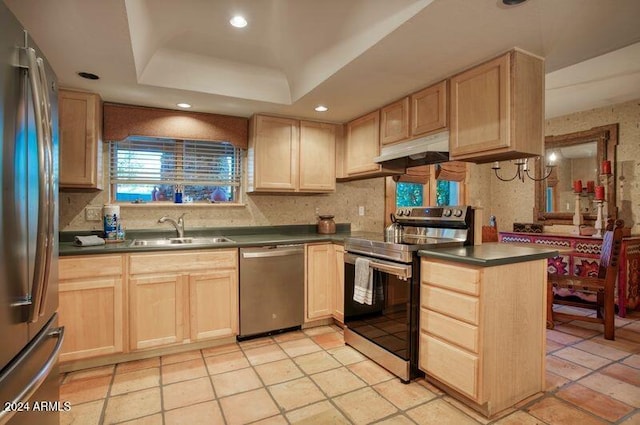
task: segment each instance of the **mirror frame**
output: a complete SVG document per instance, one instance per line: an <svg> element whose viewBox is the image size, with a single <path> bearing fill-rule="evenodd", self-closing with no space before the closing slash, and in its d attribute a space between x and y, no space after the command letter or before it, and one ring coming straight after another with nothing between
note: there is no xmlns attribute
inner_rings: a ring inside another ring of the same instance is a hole
<svg viewBox="0 0 640 425"><path fill-rule="evenodd" d="M618 209L616 203L616 192L615 188L616 174L616 160L615 155L618 142L618 123L596 127L589 130L561 135L545 137L545 155L546 149L597 141L597 152L596 157L598 170L604 160L610 160L612 164L612 173L606 184L606 209L603 213L614 220L618 218ZM546 198L546 180L535 182L535 199L534 216L536 222L546 225L558 224L573 225L573 212L545 212ZM596 214L583 214L584 224L595 225ZM543 161L539 160L536 164L536 178L540 178L544 175L542 169ZM597 181L601 182L601 177L599 173Z"/></svg>

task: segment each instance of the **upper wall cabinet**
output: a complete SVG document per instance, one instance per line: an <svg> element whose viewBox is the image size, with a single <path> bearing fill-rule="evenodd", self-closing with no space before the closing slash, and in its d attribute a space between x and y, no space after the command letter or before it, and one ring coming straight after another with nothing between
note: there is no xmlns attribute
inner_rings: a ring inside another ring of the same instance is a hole
<svg viewBox="0 0 640 425"><path fill-rule="evenodd" d="M544 89L544 64L542 59L518 50L513 50L501 56L459 74L451 78L450 127L450 159L481 163L521 158L541 155L543 150Z"/></svg>
<svg viewBox="0 0 640 425"><path fill-rule="evenodd" d="M412 95L410 100L411 106L411 138L415 137L422 136L442 131L446 129L448 125L448 117L447 100L448 96L447 89L447 80L424 89Z"/></svg>
<svg viewBox="0 0 640 425"><path fill-rule="evenodd" d="M383 145L395 143L408 139L409 135L409 110L410 106L408 97L406 97L382 108L380 112L381 116L380 137L380 143Z"/></svg>
<svg viewBox="0 0 640 425"><path fill-rule="evenodd" d="M335 143L336 131L334 125L321 123L302 121L287 118L256 115L250 121L248 164L248 192L295 192L318 193L335 191Z"/></svg>
<svg viewBox="0 0 640 425"><path fill-rule="evenodd" d="M101 190L103 186L102 169L102 148L101 144L102 130L102 101L97 94L63 90L59 90L60 149L60 166L59 183L60 189L96 189Z"/></svg>

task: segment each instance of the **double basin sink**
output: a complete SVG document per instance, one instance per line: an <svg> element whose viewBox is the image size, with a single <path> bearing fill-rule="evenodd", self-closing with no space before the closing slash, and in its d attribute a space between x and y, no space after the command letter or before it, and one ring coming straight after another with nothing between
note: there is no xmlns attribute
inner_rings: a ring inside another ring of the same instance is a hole
<svg viewBox="0 0 640 425"><path fill-rule="evenodd" d="M218 236L216 237L188 237L148 239L134 239L129 247L161 247L165 246L176 247L185 246L183 247L198 245L218 245L236 242L223 236Z"/></svg>

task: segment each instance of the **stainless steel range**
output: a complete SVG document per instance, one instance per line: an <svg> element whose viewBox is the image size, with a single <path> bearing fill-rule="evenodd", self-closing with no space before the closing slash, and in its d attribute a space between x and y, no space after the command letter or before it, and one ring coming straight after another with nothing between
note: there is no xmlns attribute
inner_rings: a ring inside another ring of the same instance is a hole
<svg viewBox="0 0 640 425"><path fill-rule="evenodd" d="M473 244L474 212L470 206L439 207L423 207L401 208L392 217L399 228L391 241L382 236L372 238L346 238L345 243L345 342L400 377L404 383L418 375L418 321L419 313L420 263L417 251L424 249L432 249ZM366 288L371 296L363 300L361 295Z"/></svg>

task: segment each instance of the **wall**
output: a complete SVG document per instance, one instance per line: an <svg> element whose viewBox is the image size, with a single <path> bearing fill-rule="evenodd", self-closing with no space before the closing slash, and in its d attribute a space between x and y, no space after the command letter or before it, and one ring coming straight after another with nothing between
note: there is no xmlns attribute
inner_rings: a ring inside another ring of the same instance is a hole
<svg viewBox="0 0 640 425"><path fill-rule="evenodd" d="M640 233L640 99L603 108L585 111L549 119L545 123L545 135L558 135L591 129L591 128L608 124L619 123L619 138L616 155L617 183L617 203L620 218L624 219L626 225L632 227L632 233ZM476 198L488 203L488 207L485 211L485 216L496 215L499 231L512 231L512 222L533 222L533 210L535 189L533 181L526 179L524 183L517 180L510 182L503 182L498 180L491 169L491 163L475 166L481 169L474 171L474 175L478 180L473 183L474 190L469 192L471 203ZM507 162L501 162L503 177L511 177L515 171L515 167ZM558 229L548 228L552 232Z"/></svg>

